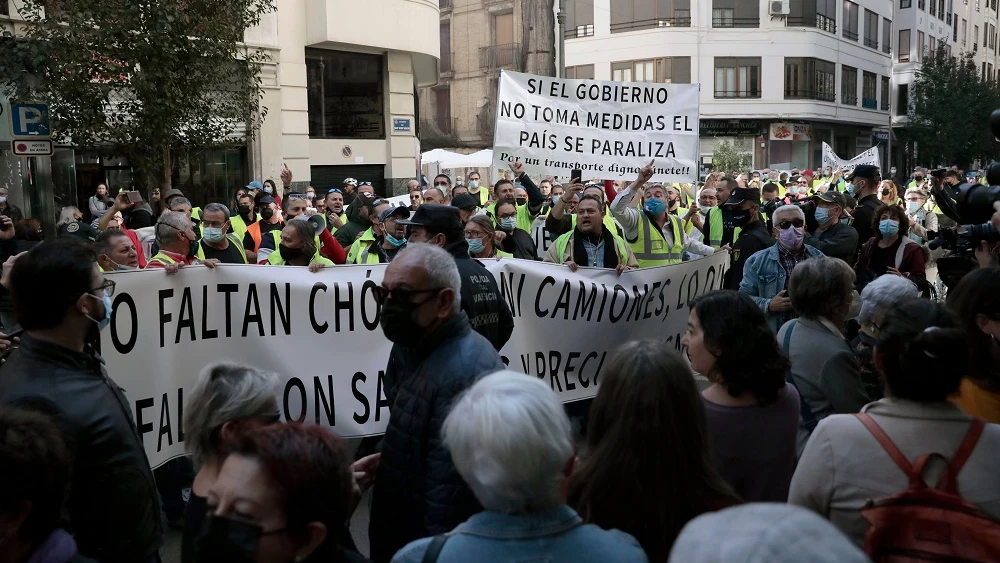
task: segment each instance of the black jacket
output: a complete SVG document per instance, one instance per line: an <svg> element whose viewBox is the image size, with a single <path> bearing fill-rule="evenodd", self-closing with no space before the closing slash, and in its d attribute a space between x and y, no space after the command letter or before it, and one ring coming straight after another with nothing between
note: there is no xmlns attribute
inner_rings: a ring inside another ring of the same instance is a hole
<svg viewBox="0 0 1000 563"><path fill-rule="evenodd" d="M738 290L743 277L744 265L751 255L774 244L774 239L761 218L742 229L739 237L734 243L732 248L730 269L726 272L724 285L725 289Z"/></svg>
<svg viewBox="0 0 1000 563"><path fill-rule="evenodd" d="M46 413L60 425L70 452L74 470L67 505L70 526L82 555L107 563L132 563L146 561L158 551L163 537L163 526L160 503L152 472L123 389L108 377L101 358L94 353L80 353L24 334L19 349L13 351L0 370L0 404L28 408Z"/></svg>
<svg viewBox="0 0 1000 563"><path fill-rule="evenodd" d="M449 531L482 508L455 468L450 455L441 438L441 427L456 397L482 376L505 368L501 358L485 338L473 331L465 314L459 312L412 349L393 345L386 371L386 396L390 403L390 417L385 435L372 504L369 532L372 560L378 563L387 563L395 553L411 541Z"/></svg>
<svg viewBox="0 0 1000 563"><path fill-rule="evenodd" d="M530 260L540 260L535 242L532 235L522 229L516 228L510 233L504 231L507 235L500 246L500 250L513 254L514 258Z"/></svg>
<svg viewBox="0 0 1000 563"><path fill-rule="evenodd" d="M852 226L838 222L823 232L816 234L806 233L805 244L812 246L827 256L841 259L853 268L856 261L858 242L858 231Z"/></svg>
<svg viewBox="0 0 1000 563"><path fill-rule="evenodd" d="M877 209L883 204L876 194L871 194L858 201L858 205L852 214L854 219L852 225L856 231L858 236L855 252L856 257L862 245L868 241L875 233L873 226L874 214ZM856 260L848 260L849 264L853 265Z"/></svg>
<svg viewBox="0 0 1000 563"><path fill-rule="evenodd" d="M360 215L360 206L351 205L347 212L348 220L341 228L339 228L334 236L344 249L348 249L351 246L361 233L365 232L372 224Z"/></svg>
<svg viewBox="0 0 1000 563"><path fill-rule="evenodd" d="M457 242L446 245L445 249L454 256L462 281L461 292L461 308L467 315L472 328L488 339L494 346L497 351L501 350L512 334L514 326L512 314L506 302L500 293L498 285L492 274L478 261L470 257L467 243L464 238Z"/></svg>

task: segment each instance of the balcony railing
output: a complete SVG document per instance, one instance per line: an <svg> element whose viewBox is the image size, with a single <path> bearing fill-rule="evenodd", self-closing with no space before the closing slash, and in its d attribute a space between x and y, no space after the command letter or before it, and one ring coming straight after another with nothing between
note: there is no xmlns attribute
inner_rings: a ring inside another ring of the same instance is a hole
<svg viewBox="0 0 1000 563"><path fill-rule="evenodd" d="M853 31L846 29L843 32L843 37L848 40L857 41L859 37L858 31Z"/></svg>
<svg viewBox="0 0 1000 563"><path fill-rule="evenodd" d="M510 44L494 45L481 47L479 52L480 66L481 70L492 70L504 68L508 68L514 70L520 70L521 62L521 45L518 43L508 43Z"/></svg>
<svg viewBox="0 0 1000 563"><path fill-rule="evenodd" d="M878 41L877 39L873 39L865 38L864 43L865 46L874 49L878 50Z"/></svg>
<svg viewBox="0 0 1000 563"><path fill-rule="evenodd" d="M842 104L847 105L856 106L858 101L856 94L849 94L847 95L842 95Z"/></svg>
<svg viewBox="0 0 1000 563"><path fill-rule="evenodd" d="M715 99L748 99L761 98L761 94L760 90L743 90L739 91L729 90L715 90L714 95Z"/></svg>
<svg viewBox="0 0 1000 563"><path fill-rule="evenodd" d="M616 33L655 28L686 27L691 27L691 19L690 10L675 10L674 17L657 18L644 20L639 20L628 22L613 23L611 26L611 32Z"/></svg>
<svg viewBox="0 0 1000 563"><path fill-rule="evenodd" d="M891 44L889 41L885 41L882 47L882 51L887 54L891 54Z"/></svg>
<svg viewBox="0 0 1000 563"><path fill-rule="evenodd" d="M873 109L871 110L877 109L878 105L877 99L873 98L862 98L862 107L866 109Z"/></svg>
<svg viewBox="0 0 1000 563"><path fill-rule="evenodd" d="M792 90L786 89L784 95L784 99L803 99L823 101L832 102L836 102L836 96L832 91L810 90Z"/></svg>
<svg viewBox="0 0 1000 563"><path fill-rule="evenodd" d="M731 17L713 17L712 24L712 28L760 28L760 18L758 17L737 18Z"/></svg>
<svg viewBox="0 0 1000 563"><path fill-rule="evenodd" d="M564 37L568 39L594 36L595 28L594 24L588 24L586 25L581 25L571 29L566 29Z"/></svg>
<svg viewBox="0 0 1000 563"><path fill-rule="evenodd" d="M881 104L880 109L883 111L889 111L890 109L890 104L888 100L884 100Z"/></svg>
<svg viewBox="0 0 1000 563"><path fill-rule="evenodd" d="M786 19L786 27L813 27L817 29L831 33L836 33L836 23L835 19L822 15L817 14L813 17L807 16L791 16Z"/></svg>

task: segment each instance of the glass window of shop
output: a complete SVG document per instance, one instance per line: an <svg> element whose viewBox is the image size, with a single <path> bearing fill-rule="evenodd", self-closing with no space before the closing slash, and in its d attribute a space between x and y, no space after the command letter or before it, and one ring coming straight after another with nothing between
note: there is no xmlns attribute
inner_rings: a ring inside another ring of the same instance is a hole
<svg viewBox="0 0 1000 563"><path fill-rule="evenodd" d="M385 139L383 67L385 58L380 55L313 49L306 49L306 67L308 87L308 102L309 134L311 138L346 138Z"/></svg>

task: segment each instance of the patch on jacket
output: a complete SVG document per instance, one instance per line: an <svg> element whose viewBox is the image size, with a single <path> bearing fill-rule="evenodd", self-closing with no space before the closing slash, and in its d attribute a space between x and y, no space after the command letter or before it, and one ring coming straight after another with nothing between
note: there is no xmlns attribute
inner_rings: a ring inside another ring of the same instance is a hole
<svg viewBox="0 0 1000 563"><path fill-rule="evenodd" d="M736 249L732 249L732 260L735 262L739 261L740 257L741 249L739 248L734 248Z"/></svg>
<svg viewBox="0 0 1000 563"><path fill-rule="evenodd" d="M74 233L72 232L77 232L80 228L79 224L77 223L72 223L67 226L67 232Z"/></svg>

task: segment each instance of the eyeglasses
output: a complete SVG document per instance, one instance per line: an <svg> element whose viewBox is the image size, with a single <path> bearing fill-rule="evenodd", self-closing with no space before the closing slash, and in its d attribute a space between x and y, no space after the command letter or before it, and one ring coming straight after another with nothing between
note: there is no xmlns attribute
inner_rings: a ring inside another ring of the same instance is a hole
<svg viewBox="0 0 1000 563"><path fill-rule="evenodd" d="M343 194L343 190L339 188L332 188L328 190L328 194L331 193L336 193Z"/></svg>
<svg viewBox="0 0 1000 563"><path fill-rule="evenodd" d="M404 288L395 288L391 290L386 289L380 286L376 286L374 294L377 303L381 305L385 303L388 298L402 303L413 303L412 298L414 295L440 292L443 288L435 288L419 290L412 290ZM434 297L432 296L421 302L414 304L422 305L430 301Z"/></svg>
<svg viewBox="0 0 1000 563"><path fill-rule="evenodd" d="M778 225L779 229L785 230L793 226L796 228L802 228L805 224L803 220L799 218L793 220L789 220L781 221Z"/></svg>
<svg viewBox="0 0 1000 563"><path fill-rule="evenodd" d="M477 231L472 231L466 230L464 233L466 238L481 238L487 235L485 232Z"/></svg>
<svg viewBox="0 0 1000 563"><path fill-rule="evenodd" d="M101 285L89 291L91 292L95 292L103 290L105 294L109 297L114 296L116 286L116 282L112 280L105 280Z"/></svg>
<svg viewBox="0 0 1000 563"><path fill-rule="evenodd" d="M291 201L292 200L302 200L306 201L309 199L305 194L301 193L291 193L286 196L287 199Z"/></svg>

